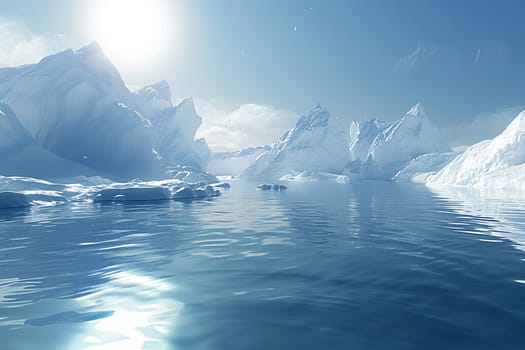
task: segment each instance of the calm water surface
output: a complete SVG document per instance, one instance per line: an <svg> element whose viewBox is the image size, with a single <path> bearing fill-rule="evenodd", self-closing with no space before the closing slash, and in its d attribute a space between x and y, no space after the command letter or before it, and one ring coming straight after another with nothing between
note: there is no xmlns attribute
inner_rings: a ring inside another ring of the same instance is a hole
<svg viewBox="0 0 525 350"><path fill-rule="evenodd" d="M0 350L42 349L65 350L88 349L215 349L525 349L525 253L518 244L525 225L525 213L516 202L499 201L487 211L476 199L467 205L461 200L451 200L416 185L369 181L346 185L322 183L290 185L287 192L256 192L254 184L236 183L219 198L207 201L105 205L83 204L0 212Z"/></svg>

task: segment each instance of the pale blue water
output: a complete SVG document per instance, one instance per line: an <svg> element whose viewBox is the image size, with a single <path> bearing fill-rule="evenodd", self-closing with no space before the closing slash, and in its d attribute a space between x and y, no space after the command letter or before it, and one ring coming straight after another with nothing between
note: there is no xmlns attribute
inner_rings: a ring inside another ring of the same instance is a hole
<svg viewBox="0 0 525 350"><path fill-rule="evenodd" d="M525 345L525 255L512 241L493 235L519 237L525 216L512 202L499 202L498 221L475 210L469 213L461 202L448 200L415 185L369 181L347 185L331 184L291 184L286 192L257 192L253 184L234 183L222 196L209 201L106 205L83 204L0 212L0 350L38 349L67 350L83 349L411 349L524 349Z"/></svg>

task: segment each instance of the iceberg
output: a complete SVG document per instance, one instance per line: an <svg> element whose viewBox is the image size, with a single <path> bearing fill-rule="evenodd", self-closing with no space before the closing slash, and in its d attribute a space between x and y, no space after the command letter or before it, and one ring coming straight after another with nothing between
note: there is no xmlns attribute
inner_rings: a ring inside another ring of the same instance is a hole
<svg viewBox="0 0 525 350"><path fill-rule="evenodd" d="M473 145L455 158L440 171L426 179L426 184L431 187L450 186L497 189L525 190L525 110L513 120L501 134L490 140L486 140Z"/></svg>
<svg viewBox="0 0 525 350"><path fill-rule="evenodd" d="M393 123L383 122L376 119L352 122L350 126L350 162L347 167L349 174L358 174L362 178L384 179L389 180L394 177L399 180L409 177L420 171L433 171L438 169L444 156L445 160L450 156L440 154L448 154L453 152L442 138L439 131L427 117L421 104L417 103L401 118ZM397 175L401 170L408 166L406 170ZM421 157L427 153L429 156Z"/></svg>
<svg viewBox="0 0 525 350"><path fill-rule="evenodd" d="M137 201L150 201L169 200L171 197L171 192L166 188L159 186L133 186L129 187L106 188L97 192L94 199L95 202L101 202L112 201L116 202Z"/></svg>
<svg viewBox="0 0 525 350"><path fill-rule="evenodd" d="M357 121L352 121L350 124L350 129L349 133L350 139L349 145L350 153L350 160L353 162L359 162L363 163L367 161L372 144L378 135L391 125L388 122L380 121L376 119L369 119L371 120Z"/></svg>
<svg viewBox="0 0 525 350"><path fill-rule="evenodd" d="M421 104L418 103L409 110L403 117L382 130L375 138L370 146L366 162L364 165L366 177L389 179L393 177L406 163L419 156L430 153L446 153L451 152L450 148L440 135L439 131L427 117Z"/></svg>
<svg viewBox="0 0 525 350"><path fill-rule="evenodd" d="M116 183L97 177L77 177L57 180L57 182L25 177L18 177L0 176L0 209L39 206L59 205L74 202L112 202L116 203L123 202L135 202L169 200L203 199L220 196L221 192L216 187L228 188L227 183L217 183L217 186L204 183L189 183L175 179L171 179L155 181L144 181L136 180L129 182Z"/></svg>
<svg viewBox="0 0 525 350"><path fill-rule="evenodd" d="M206 145L193 139L201 121L190 98L176 105L172 104L168 82L157 83L133 93L129 91L117 70L106 57L96 42L75 51L70 49L44 58L39 63L13 68L0 68L0 100L3 100L0 133L11 135L0 140L0 151L8 154L7 149L20 148L11 158L4 157L0 174L12 174L46 178L79 175L99 175L117 180L128 180L139 177L145 179L158 179L166 177L166 166L187 165L202 168L203 164L200 155L206 153Z"/></svg>
<svg viewBox="0 0 525 350"><path fill-rule="evenodd" d="M155 135L155 143L153 146L160 159L171 164L180 164L203 168L209 151L206 141L203 139L195 140L195 135L202 122L202 118L197 114L193 99L189 98L184 99L176 105L172 104L171 91L169 85L165 80L157 83L147 86L133 93L142 112L147 115Z"/></svg>
<svg viewBox="0 0 525 350"><path fill-rule="evenodd" d="M393 179L397 181L408 181L421 182L421 179L431 175L442 169L442 168L458 155L453 152L447 152L445 153L432 153L424 154L415 158L410 161L400 170L396 174Z"/></svg>
<svg viewBox="0 0 525 350"><path fill-rule="evenodd" d="M349 154L348 150L349 140L348 130L338 118L331 116L329 112L318 104L308 115L301 117L293 128L282 135L278 142L271 151L260 154L254 162L241 174L241 178L278 179L287 174L300 173L304 171L335 173L341 173L349 160Z"/></svg>
<svg viewBox="0 0 525 350"><path fill-rule="evenodd" d="M338 174L323 172L304 171L297 174L287 174L283 176L279 179L280 181L297 182L308 182L329 181L333 181L341 183L347 183L349 180L349 176L342 174Z"/></svg>
<svg viewBox="0 0 525 350"><path fill-rule="evenodd" d="M96 172L93 169L73 161L64 159L54 154L41 146L34 140L32 136L20 123L13 110L4 102L0 102L0 174L5 175L32 176L41 178L64 177L72 176L77 174L92 175Z"/></svg>
<svg viewBox="0 0 525 350"><path fill-rule="evenodd" d="M202 199L210 197L216 197L220 195L220 191L209 185L195 184L189 184L172 180L162 180L164 181L146 182L116 183L96 191L93 197L93 202L128 202L151 201L175 200Z"/></svg>
<svg viewBox="0 0 525 350"><path fill-rule="evenodd" d="M9 192L0 192L0 209L5 209L20 208L27 207L31 206L31 201L30 197L22 193L13 192Z"/></svg>
<svg viewBox="0 0 525 350"><path fill-rule="evenodd" d="M287 186L282 185L278 184L272 184L274 185L268 184L260 184L256 186L258 190L267 191L271 190L276 191L283 191L287 189Z"/></svg>

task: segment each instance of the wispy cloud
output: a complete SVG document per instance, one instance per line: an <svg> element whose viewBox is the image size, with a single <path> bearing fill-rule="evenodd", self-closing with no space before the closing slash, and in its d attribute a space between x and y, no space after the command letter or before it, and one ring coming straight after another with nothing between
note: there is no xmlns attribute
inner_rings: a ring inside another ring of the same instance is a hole
<svg viewBox="0 0 525 350"><path fill-rule="evenodd" d="M254 104L245 104L234 110L228 110L222 100L218 98L209 100L195 99L196 106L199 113L203 118L203 124L197 133L197 137L205 137L210 147L214 151L230 151L239 150L247 147L271 144L275 143L283 132L291 128L297 120L298 116L296 113L286 110L279 109L269 106Z"/></svg>
<svg viewBox="0 0 525 350"><path fill-rule="evenodd" d="M475 63L476 65L479 61L481 53L481 49L478 49L475 57Z"/></svg>
<svg viewBox="0 0 525 350"><path fill-rule="evenodd" d="M36 62L45 56L65 48L65 39L64 35L47 33L41 34L37 34L28 29L24 24L3 18L0 18L0 66L14 66Z"/></svg>
<svg viewBox="0 0 525 350"><path fill-rule="evenodd" d="M418 43L416 47L412 51L406 55L400 58L396 64L396 69L403 71L409 71L413 69L416 65L424 56L428 55L432 55L437 53L439 47L436 45L425 45Z"/></svg>
<svg viewBox="0 0 525 350"><path fill-rule="evenodd" d="M518 114L524 107L507 107L494 112L479 114L469 121L456 123L447 130L447 133L450 137L452 146L467 145L471 145L482 140L489 139L494 137L501 133Z"/></svg>

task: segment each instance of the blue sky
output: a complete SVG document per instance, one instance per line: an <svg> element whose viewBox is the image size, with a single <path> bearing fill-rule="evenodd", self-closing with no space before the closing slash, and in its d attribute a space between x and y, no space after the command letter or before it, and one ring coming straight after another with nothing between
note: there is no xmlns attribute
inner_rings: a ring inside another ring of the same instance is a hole
<svg viewBox="0 0 525 350"><path fill-rule="evenodd" d="M132 87L161 79L169 80L174 96L194 96L207 111L216 108L215 118L227 118L229 113L246 104L265 105L292 120L296 113L303 114L319 102L327 106L334 115L350 120L374 117L390 120L400 117L416 102L422 102L430 118L440 126L445 136L453 146L470 142L495 135L525 103L525 45L525 22L522 17L525 5L522 1L450 0L398 0L394 1L310 0L182 0L169 2L168 7L175 25L169 52L160 63L137 69L120 68L126 82ZM49 0L45 1L25 0L12 1L2 0L0 16L4 22L17 23L25 40L40 39L42 47L35 47L36 54L69 46L80 47L91 41L83 18L93 1ZM0 49L5 52L10 50L4 42Z"/></svg>

